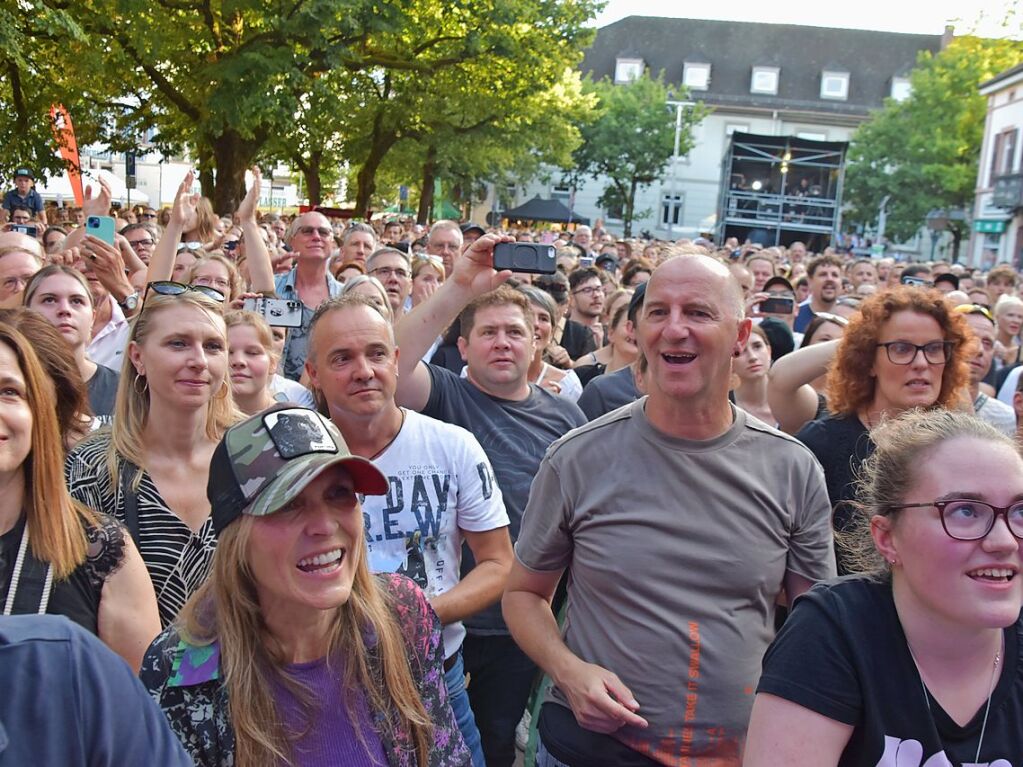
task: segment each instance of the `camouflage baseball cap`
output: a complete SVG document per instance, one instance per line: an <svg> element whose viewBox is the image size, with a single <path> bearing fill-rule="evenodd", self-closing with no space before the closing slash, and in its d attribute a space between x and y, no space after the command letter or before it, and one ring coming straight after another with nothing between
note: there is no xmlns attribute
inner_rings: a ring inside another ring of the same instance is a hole
<svg viewBox="0 0 1023 767"><path fill-rule="evenodd" d="M282 403L234 425L225 434L212 456L207 491L215 529L218 534L242 514L265 516L276 512L296 497L323 471L335 465L343 465L353 478L355 492L379 496L386 493L388 485L385 476L367 459L351 455L339 431L329 420L316 412L290 403Z"/></svg>

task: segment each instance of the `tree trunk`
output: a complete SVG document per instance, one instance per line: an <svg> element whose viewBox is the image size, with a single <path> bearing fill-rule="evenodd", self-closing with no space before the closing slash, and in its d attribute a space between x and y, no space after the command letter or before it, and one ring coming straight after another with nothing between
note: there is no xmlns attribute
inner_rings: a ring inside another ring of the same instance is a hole
<svg viewBox="0 0 1023 767"><path fill-rule="evenodd" d="M629 191L626 196L623 214L623 236L629 239L632 235L632 227L634 212L637 183L634 178L631 182Z"/></svg>
<svg viewBox="0 0 1023 767"><path fill-rule="evenodd" d="M197 149L197 162L201 192L206 197L212 197L215 185L214 166L213 159L209 144L205 146L199 146Z"/></svg>
<svg viewBox="0 0 1023 767"><path fill-rule="evenodd" d="M311 153L308 163L301 169L306 183L308 200L311 206L318 206L322 204L322 184L320 175L322 166L322 151L315 151Z"/></svg>
<svg viewBox="0 0 1023 767"><path fill-rule="evenodd" d="M265 142L264 134L257 132L252 139L244 139L235 130L229 129L212 140L211 146L216 169L216 175L212 200L215 212L220 215L228 215L234 212L245 195L245 172L252 164L258 152Z"/></svg>
<svg viewBox="0 0 1023 767"><path fill-rule="evenodd" d="M396 129L383 127L384 110L380 109L374 119L370 148L357 176L356 212L369 219L371 199L375 191L375 175L383 159L399 138Z"/></svg>
<svg viewBox="0 0 1023 767"><path fill-rule="evenodd" d="M417 224L426 225L431 217L431 213L434 202L434 186L437 170L437 151L435 145L429 144L423 165L422 174L422 185L417 217Z"/></svg>

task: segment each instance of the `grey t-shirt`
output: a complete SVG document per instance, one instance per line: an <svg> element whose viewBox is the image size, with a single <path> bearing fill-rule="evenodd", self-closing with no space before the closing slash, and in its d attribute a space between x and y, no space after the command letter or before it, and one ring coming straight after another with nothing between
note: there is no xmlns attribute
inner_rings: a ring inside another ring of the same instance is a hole
<svg viewBox="0 0 1023 767"><path fill-rule="evenodd" d="M422 414L463 427L476 437L491 462L509 519L509 531L512 541L516 540L533 478L548 447L571 429L585 423L585 417L575 404L533 384L526 399L517 401L500 399L486 394L470 381L444 368L428 365L432 380L431 394ZM463 621L470 634L508 634L498 603ZM463 553L463 577L475 564L467 548Z"/></svg>
<svg viewBox="0 0 1023 767"><path fill-rule="evenodd" d="M829 503L821 467L803 444L733 407L734 423L723 435L703 442L672 438L656 430L646 418L644 397L573 432L552 445L534 481L515 552L520 562L533 571L570 570L564 640L577 656L615 672L635 695L649 729L623 728L613 735L631 748L673 765L683 756L721 759L720 764L738 764L763 654L773 636L774 604L788 570L815 581L835 575ZM558 689L552 690L551 700L568 705Z"/></svg>

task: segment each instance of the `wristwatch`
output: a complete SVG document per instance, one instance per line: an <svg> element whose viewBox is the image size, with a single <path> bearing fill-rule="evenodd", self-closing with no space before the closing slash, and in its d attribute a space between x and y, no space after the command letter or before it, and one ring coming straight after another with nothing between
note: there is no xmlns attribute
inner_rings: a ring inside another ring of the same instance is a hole
<svg viewBox="0 0 1023 767"><path fill-rule="evenodd" d="M124 310L128 312L134 312L138 307L140 299L139 293L138 291L134 291L122 300L118 301L118 305Z"/></svg>

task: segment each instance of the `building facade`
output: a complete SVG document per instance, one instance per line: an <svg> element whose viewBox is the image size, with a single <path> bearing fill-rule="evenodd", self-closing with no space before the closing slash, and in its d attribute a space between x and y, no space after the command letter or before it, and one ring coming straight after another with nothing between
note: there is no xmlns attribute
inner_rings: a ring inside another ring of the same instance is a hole
<svg viewBox="0 0 1023 767"><path fill-rule="evenodd" d="M966 261L969 265L987 268L999 263L1010 263L1019 268L1023 263L1023 149L1020 145L1020 131L1023 124L1023 63L1000 74L980 85L980 93L987 97L987 110L974 205L971 237Z"/></svg>
<svg viewBox="0 0 1023 767"><path fill-rule="evenodd" d="M694 131L695 145L688 155L668 164L663 179L639 192L636 209L650 214L634 222L634 234L644 230L661 239L714 231L723 178L722 161L733 133L796 137L818 141L845 142L874 109L882 108L885 98L905 99L910 93L909 75L921 51L937 52L951 37L950 29L943 35L923 35L757 23L659 18L631 16L600 29L582 64L582 71L597 80L606 77L621 84L646 72L654 76L662 73L666 84L687 86L690 99L703 101L712 111ZM617 211L602 210L596 203L606 183L591 179L575 191L560 183L556 172L550 184L532 183L520 191L516 203L537 195L558 198L592 220L602 220L610 231L622 230Z"/></svg>

